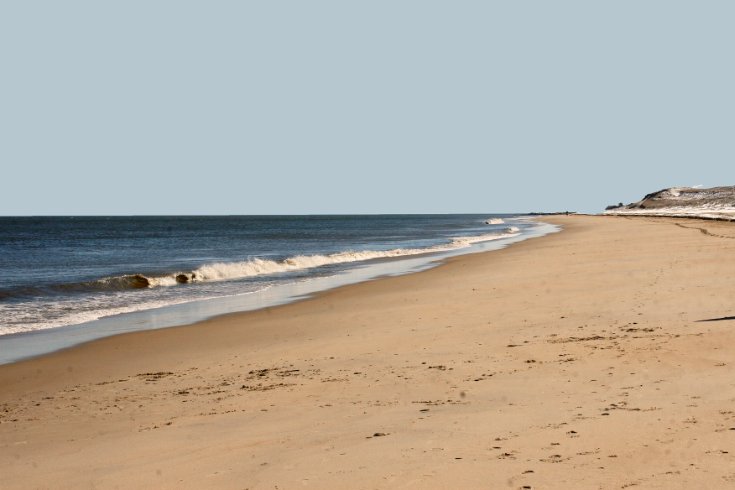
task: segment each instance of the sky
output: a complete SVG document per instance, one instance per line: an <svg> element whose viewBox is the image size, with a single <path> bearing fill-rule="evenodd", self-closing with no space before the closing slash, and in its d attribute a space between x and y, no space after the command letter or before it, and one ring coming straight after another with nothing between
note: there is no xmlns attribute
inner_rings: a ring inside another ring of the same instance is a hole
<svg viewBox="0 0 735 490"><path fill-rule="evenodd" d="M478 213L572 210L597 213L610 203L637 201L647 193L671 186L735 185L735 65L733 61L735 1L432 1L128 1L124 2L38 1L0 3L0 215Z"/></svg>

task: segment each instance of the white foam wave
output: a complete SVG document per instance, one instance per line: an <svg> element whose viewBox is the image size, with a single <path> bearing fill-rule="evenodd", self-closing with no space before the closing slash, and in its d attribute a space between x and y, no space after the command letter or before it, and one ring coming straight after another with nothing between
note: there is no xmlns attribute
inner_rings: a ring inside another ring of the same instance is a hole
<svg viewBox="0 0 735 490"><path fill-rule="evenodd" d="M490 218L485 221L485 224L491 225L500 224L504 224L505 222L503 219L499 218Z"/></svg>
<svg viewBox="0 0 735 490"><path fill-rule="evenodd" d="M147 278L149 282L151 287L160 286L172 286L177 284L176 276L163 276L161 277L151 277Z"/></svg>
<svg viewBox="0 0 735 490"><path fill-rule="evenodd" d="M426 248L403 248L380 251L371 250L363 251L347 251L326 255L295 256L281 261L266 260L257 258L246 261L230 263L216 263L203 266L193 272L193 282L204 281L220 281L275 274L304 270L330 265L365 261L379 259L400 257L447 251L468 247L472 244L516 236L520 230L516 227L509 227L501 233L488 234L476 236L456 237L450 243Z"/></svg>
<svg viewBox="0 0 735 490"><path fill-rule="evenodd" d="M40 319L36 310L19 311L11 305L0 304L0 317L13 317L14 323L7 325L0 325L0 336L12 334L23 333L81 324L112 316L189 303L193 301L202 301L222 297L221 293L194 297L161 298L117 306L112 306L109 301L101 298L93 299L85 299L82 303L66 301L51 302L45 305L44 314L52 318ZM237 295L247 295L267 290L272 286L265 286L253 291L248 291Z"/></svg>
<svg viewBox="0 0 735 490"><path fill-rule="evenodd" d="M89 283L84 284L92 290L127 290L174 286L178 284L201 282L213 282L279 274L311 269L329 265L393 258L454 250L470 246L476 243L512 237L519 233L519 227L509 227L501 232L476 236L455 237L448 243L425 248L400 248L388 250L368 250L360 251L350 250L324 255L304 255L294 256L280 261L258 258L237 262L225 262L206 264L192 271L169 274L147 276L140 274L136 274L105 278Z"/></svg>
<svg viewBox="0 0 735 490"><path fill-rule="evenodd" d="M41 321L33 311L24 315L16 311L13 316L14 324L0 326L0 336L10 334L29 332L80 324L119 314L128 313L185 303L188 299L174 300L165 300L161 299L115 307L103 304L86 310L80 305L73 305L75 309L64 303L54 303L46 305L46 313L57 317ZM0 312L3 312L3 305L0 305Z"/></svg>

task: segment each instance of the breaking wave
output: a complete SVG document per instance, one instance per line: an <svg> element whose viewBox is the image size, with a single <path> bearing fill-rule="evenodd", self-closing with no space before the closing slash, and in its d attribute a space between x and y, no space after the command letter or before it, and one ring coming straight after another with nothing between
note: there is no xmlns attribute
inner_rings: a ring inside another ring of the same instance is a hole
<svg viewBox="0 0 735 490"><path fill-rule="evenodd" d="M159 287L190 283L223 281L273 275L317 268L329 265L342 264L380 259L387 259L448 251L468 247L476 243L501 239L516 236L520 230L516 227L508 227L501 232L476 236L455 237L449 243L423 248L401 248L386 250L345 251L323 255L299 255L280 260L273 260L257 258L236 262L223 262L203 265L192 271L181 271L159 275L132 274L107 278L81 283L56 286L55 289L63 291L113 291Z"/></svg>

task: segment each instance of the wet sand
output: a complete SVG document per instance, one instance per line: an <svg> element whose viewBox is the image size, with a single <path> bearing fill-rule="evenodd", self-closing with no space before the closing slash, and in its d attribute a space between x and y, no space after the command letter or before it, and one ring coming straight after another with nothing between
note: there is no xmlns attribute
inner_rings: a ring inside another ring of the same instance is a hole
<svg viewBox="0 0 735 490"><path fill-rule="evenodd" d="M731 488L735 486L735 224L697 220L572 216L543 218L565 227L564 232L520 243L504 250L458 257L433 270L340 288L301 302L255 312L229 315L194 325L110 337L44 357L0 367L0 488L497 488Z"/></svg>

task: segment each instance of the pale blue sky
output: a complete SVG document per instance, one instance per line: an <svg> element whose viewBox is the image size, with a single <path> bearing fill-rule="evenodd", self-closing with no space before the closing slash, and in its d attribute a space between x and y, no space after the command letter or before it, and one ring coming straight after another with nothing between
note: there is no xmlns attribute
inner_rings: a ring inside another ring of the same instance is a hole
<svg viewBox="0 0 735 490"><path fill-rule="evenodd" d="M69 0L0 3L0 114L1 214L214 214L512 212L565 210L599 211L612 202L637 200L646 193L674 185L735 185L735 69L733 65L735 1L698 1L346 1L170 1L84 2Z"/></svg>

